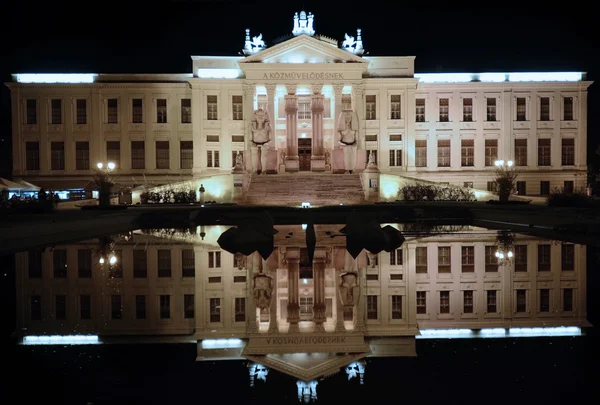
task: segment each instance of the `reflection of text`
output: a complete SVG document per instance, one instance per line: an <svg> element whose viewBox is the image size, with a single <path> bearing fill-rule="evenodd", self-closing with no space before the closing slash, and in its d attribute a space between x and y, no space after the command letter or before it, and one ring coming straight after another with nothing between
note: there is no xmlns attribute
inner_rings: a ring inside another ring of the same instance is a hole
<svg viewBox="0 0 600 405"><path fill-rule="evenodd" d="M276 79L274 80L283 79L297 79L301 80L306 79L329 80L343 80L344 78L343 73L332 73L298 72L290 72L280 73L277 72L273 73L264 73L263 79L267 80Z"/></svg>
<svg viewBox="0 0 600 405"><path fill-rule="evenodd" d="M314 336L312 337L288 337L266 338L267 344L286 345L285 344L295 345L302 344L340 344L345 343L347 337L318 337Z"/></svg>

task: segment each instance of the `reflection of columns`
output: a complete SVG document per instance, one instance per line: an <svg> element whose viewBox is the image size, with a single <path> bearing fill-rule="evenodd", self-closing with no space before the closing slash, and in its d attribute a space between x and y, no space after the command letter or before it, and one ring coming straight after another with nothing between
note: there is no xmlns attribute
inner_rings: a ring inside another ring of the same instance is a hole
<svg viewBox="0 0 600 405"><path fill-rule="evenodd" d="M299 170L298 150L297 139L297 112L298 108L297 104L296 85L286 85L288 94L285 97L286 127L286 132L287 136L286 141L287 145L286 162L285 161L286 171L295 172Z"/></svg>
<svg viewBox="0 0 600 405"><path fill-rule="evenodd" d="M332 116L334 117L335 123L334 147L338 144L339 136L337 131L339 126L339 117L343 107L342 100L342 93L344 86L343 84L333 84L334 96L334 111Z"/></svg>
<svg viewBox="0 0 600 405"><path fill-rule="evenodd" d="M342 281L341 278L341 274L345 269L335 269L335 281L336 287L335 291L336 297L336 318L335 331L337 332L341 331L345 331L344 320L344 316L343 305L342 301L339 287Z"/></svg>
<svg viewBox="0 0 600 405"><path fill-rule="evenodd" d="M244 154L244 169L248 170L252 170L251 163L251 146L253 146L251 142L252 137L251 126L251 122L254 109L254 99L256 90L256 86L253 84L244 84L243 88L244 94L244 108L243 115L244 119L245 137L245 148L246 152Z"/></svg>
<svg viewBox="0 0 600 405"><path fill-rule="evenodd" d="M313 85L312 88L313 95L312 96L312 104L311 108L312 112L312 152L311 161L312 171L325 171L325 161L323 143L323 122L324 100L323 94L321 94L323 85Z"/></svg>
<svg viewBox="0 0 600 405"><path fill-rule="evenodd" d="M277 284L277 267L271 273L273 285L273 289L271 298L270 309L270 319L268 333L274 333L278 332L277 303L278 305Z"/></svg>
<svg viewBox="0 0 600 405"><path fill-rule="evenodd" d="M357 114L359 123L358 144L358 149L365 150L365 137L364 133L365 117L364 94L364 84L360 83L352 84L352 89L354 101L354 110Z"/></svg>
<svg viewBox="0 0 600 405"><path fill-rule="evenodd" d="M256 260L255 259L257 254L251 254L247 259L247 305L246 309L247 315L247 329L248 333L258 333L258 326L256 318L256 302L254 296L254 278L255 272L254 272Z"/></svg>
<svg viewBox="0 0 600 405"><path fill-rule="evenodd" d="M325 280L326 250L316 250L313 262L313 271L314 293L314 305L313 307L314 315L313 319L316 325L318 330L323 330L323 324L326 319L325 287Z"/></svg>
<svg viewBox="0 0 600 405"><path fill-rule="evenodd" d="M288 270L288 293L287 316L287 322L291 323L290 328L294 326L296 327L300 319L299 308L299 293L298 289L299 275L299 256L293 257L289 257L290 254L294 254L299 255L299 252L295 252L288 249L286 252L286 258Z"/></svg>
<svg viewBox="0 0 600 405"><path fill-rule="evenodd" d="M357 305L357 310L356 331L365 331L365 322L366 290L366 284L365 269L358 268L359 280L359 284L360 288L359 293L359 299Z"/></svg>

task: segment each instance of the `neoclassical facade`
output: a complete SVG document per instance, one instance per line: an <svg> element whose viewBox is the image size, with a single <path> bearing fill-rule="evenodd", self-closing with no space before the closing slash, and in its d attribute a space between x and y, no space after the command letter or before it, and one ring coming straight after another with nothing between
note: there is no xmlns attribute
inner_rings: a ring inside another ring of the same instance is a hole
<svg viewBox="0 0 600 405"><path fill-rule="evenodd" d="M342 174L363 172L371 157L381 173L403 179L419 179L493 191L492 174L495 160L513 161L520 173L517 189L520 195L544 195L556 187L575 188L586 187L587 90L590 83L582 72L512 73L414 73L414 56L368 56L364 53L361 30L340 42L314 32L314 14L296 13L292 33L268 47L261 35L252 36L247 29L242 56L192 56L192 72L184 74L73 74L57 75L15 74L13 82L7 83L12 95L13 150L13 176L57 190L76 188L87 182L98 162L114 162L120 185L133 186L146 183L157 185L222 175L227 188L235 187L232 168L248 177L258 172L273 176L298 172Z"/></svg>

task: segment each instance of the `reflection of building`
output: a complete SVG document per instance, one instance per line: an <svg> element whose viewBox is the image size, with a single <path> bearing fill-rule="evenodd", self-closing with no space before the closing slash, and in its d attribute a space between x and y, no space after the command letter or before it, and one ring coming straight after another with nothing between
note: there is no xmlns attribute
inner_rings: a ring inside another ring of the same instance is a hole
<svg viewBox="0 0 600 405"><path fill-rule="evenodd" d="M513 261L498 266L496 255L496 233L476 228L418 238L405 231L407 239L400 249L375 255L361 254L355 263L359 276L356 290L341 288L340 276L348 267L344 237L339 234L340 225L316 225L317 242L312 265L304 263L305 233L300 225L278 226L273 254L266 261L253 253L244 261L221 249L215 241L227 227L205 226L196 230L137 232L116 242L112 248L117 259L116 263L99 264L97 240L52 247L43 252L17 253L18 332L27 335L98 335L103 342L170 341L198 342L198 360L244 358L262 366L252 375L264 380L270 368L290 374L307 383L340 370L367 356L415 356L415 336L430 336L432 331L492 331L539 327L586 326L585 246L551 242L524 236L515 236ZM357 290L359 294L357 305L349 307L345 294ZM361 381L364 368L357 366L347 370L348 376L360 373ZM261 283L260 278L271 276L271 283ZM313 267L308 270L300 277L300 267Z"/></svg>
<svg viewBox="0 0 600 405"><path fill-rule="evenodd" d="M369 150L383 173L395 177L369 180L385 195L398 180L397 175L468 186L484 190L493 187L491 170L495 159L512 160L524 172L519 179L519 194L547 194L553 187L585 187L585 176L576 176L586 171L587 89L590 83L581 72L420 74L414 72L414 56L377 57L364 54L361 30L353 31L341 42L316 33L310 25L316 16L302 12L289 37L267 47L261 35L253 37L246 31L243 56L192 56L192 72L181 74L111 74L15 75L11 83L13 135L13 175L54 190L83 188L97 162L114 161L122 184L145 183L161 184L223 174L206 192L219 188L218 197L229 196L235 183L230 174L239 154L242 167L250 172L258 161L257 145L261 144L266 172L345 172L350 161L357 172L364 170ZM256 141L251 130L253 112L259 109L267 112L273 131L271 137ZM351 130L340 119L342 111L352 111L356 116ZM340 130L350 130L348 145L340 144ZM343 147L353 152L355 160L345 159ZM244 27L239 27L241 44Z"/></svg>

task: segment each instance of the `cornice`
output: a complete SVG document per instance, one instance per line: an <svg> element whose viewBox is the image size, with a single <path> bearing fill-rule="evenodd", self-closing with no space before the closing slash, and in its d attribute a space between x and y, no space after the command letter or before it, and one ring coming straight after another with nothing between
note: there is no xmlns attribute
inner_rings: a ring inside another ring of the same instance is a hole
<svg viewBox="0 0 600 405"><path fill-rule="evenodd" d="M542 88L543 89L553 89L558 90L567 88L570 89L574 89L587 88L593 82L500 82L496 83L486 82L443 83L425 83L417 82L417 89L429 90L430 89L461 90L466 88L473 89L489 89L499 91L510 91L513 89L524 90L528 89L533 90Z"/></svg>

